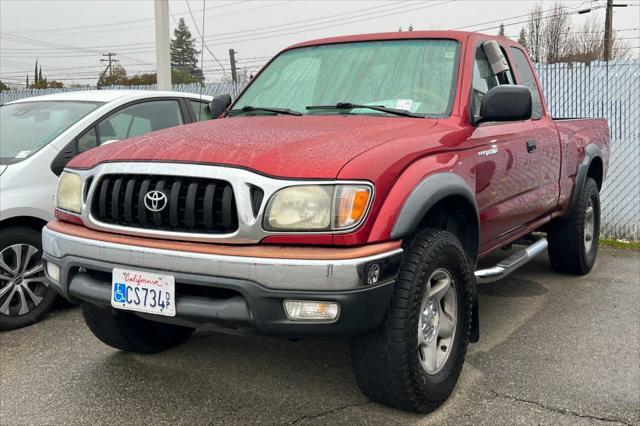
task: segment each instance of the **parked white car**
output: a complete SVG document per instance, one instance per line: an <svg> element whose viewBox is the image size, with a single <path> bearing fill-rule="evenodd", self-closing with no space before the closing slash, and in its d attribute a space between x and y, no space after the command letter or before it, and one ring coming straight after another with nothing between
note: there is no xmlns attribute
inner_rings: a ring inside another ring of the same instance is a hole
<svg viewBox="0 0 640 426"><path fill-rule="evenodd" d="M49 286L41 267L41 229L53 216L57 178L69 160L77 154L102 144L139 135L148 132L211 118L209 104L213 98L196 94L154 91L128 91L100 90L62 93L23 99L0 106L0 330L14 329L37 321L50 309L56 298L56 293Z"/></svg>

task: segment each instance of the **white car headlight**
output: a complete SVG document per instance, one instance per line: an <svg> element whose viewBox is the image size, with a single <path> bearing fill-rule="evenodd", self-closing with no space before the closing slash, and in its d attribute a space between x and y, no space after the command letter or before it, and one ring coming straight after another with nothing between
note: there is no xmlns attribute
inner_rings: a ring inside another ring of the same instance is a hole
<svg viewBox="0 0 640 426"><path fill-rule="evenodd" d="M371 188L366 185L303 185L284 188L273 195L266 207L264 223L265 229L275 231L320 231L343 230L355 227L363 220L371 200Z"/></svg>
<svg viewBox="0 0 640 426"><path fill-rule="evenodd" d="M56 207L59 209L75 213L81 213L81 198L82 182L80 177L75 174L67 172L63 172L59 180L56 198Z"/></svg>

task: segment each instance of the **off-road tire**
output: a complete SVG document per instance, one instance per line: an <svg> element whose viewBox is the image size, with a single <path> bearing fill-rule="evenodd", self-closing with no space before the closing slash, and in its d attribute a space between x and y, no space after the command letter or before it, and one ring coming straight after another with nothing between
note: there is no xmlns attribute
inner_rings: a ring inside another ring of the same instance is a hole
<svg viewBox="0 0 640 426"><path fill-rule="evenodd" d="M472 313L472 304L475 281L468 258L458 239L451 233L435 229L426 229L414 237L405 247L405 258L395 286L393 298L383 324L378 329L350 340L352 364L359 387L368 398L379 403L404 410L425 413L435 410L448 398L455 386L461 371L469 341ZM446 268L451 274L455 283L457 312L456 328L450 354L439 371L431 376L422 368L418 352L417 333L422 298L427 290L426 280L437 268Z"/></svg>
<svg viewBox="0 0 640 426"><path fill-rule="evenodd" d="M548 256L553 269L558 272L579 275L585 275L591 270L596 260L598 250L600 223L600 203L598 187L594 179L587 178L575 207L568 217L560 219L550 225L547 237L549 245L548 250ZM585 221L587 209L590 204L593 208L594 224L592 242L588 250L585 240Z"/></svg>
<svg viewBox="0 0 640 426"><path fill-rule="evenodd" d="M39 303L27 312L21 315L13 314L7 315L0 313L0 331L12 330L36 323L42 319L51 309L57 298L57 294L50 284L46 289L44 285L40 285L35 291L38 297L42 297ZM0 229L0 252L11 246L18 244L24 244L32 246L40 251L36 254L40 258L42 251L41 232L34 228L22 226L16 226ZM33 257L31 263L34 264L39 260ZM0 271L4 276L7 272Z"/></svg>
<svg viewBox="0 0 640 426"><path fill-rule="evenodd" d="M147 354L161 353L186 341L195 330L191 328L147 320L130 313L101 307L89 304L82 304L82 310L83 316L88 327L99 340L112 347L128 352Z"/></svg>

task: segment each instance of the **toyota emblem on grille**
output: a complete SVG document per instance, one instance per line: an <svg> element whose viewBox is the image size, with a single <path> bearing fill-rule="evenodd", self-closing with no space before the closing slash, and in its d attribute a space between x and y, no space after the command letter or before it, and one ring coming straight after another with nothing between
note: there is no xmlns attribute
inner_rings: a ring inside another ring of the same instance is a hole
<svg viewBox="0 0 640 426"><path fill-rule="evenodd" d="M154 190L150 191L145 195L144 202L145 205L148 210L154 212L159 212L163 210L166 206L168 200L166 195L160 191Z"/></svg>

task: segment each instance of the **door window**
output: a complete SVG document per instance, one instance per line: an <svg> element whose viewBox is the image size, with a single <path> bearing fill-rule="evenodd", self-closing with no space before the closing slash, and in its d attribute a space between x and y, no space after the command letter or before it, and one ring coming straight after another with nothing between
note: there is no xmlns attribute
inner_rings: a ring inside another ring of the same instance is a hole
<svg viewBox="0 0 640 426"><path fill-rule="evenodd" d="M122 109L99 123L100 143L110 140L120 140L140 135L152 131L158 130L183 124L183 120L180 108L180 103L176 100L158 100L138 103Z"/></svg>
<svg viewBox="0 0 640 426"><path fill-rule="evenodd" d="M483 98L490 89L499 85L497 77L493 72L490 63L481 46L476 50L473 72L472 107L473 115L477 117L479 115L481 103Z"/></svg>
<svg viewBox="0 0 640 426"><path fill-rule="evenodd" d="M538 89L533 72L524 52L517 48L511 46L511 52L513 56L515 66L518 72L519 79L518 80L518 84L524 85L530 89L532 97L532 119L540 119L542 114L542 104Z"/></svg>
<svg viewBox="0 0 640 426"><path fill-rule="evenodd" d="M473 73L473 85L472 90L473 94L472 99L472 111L475 117L479 115L481 103L483 98L490 89L501 84L499 78L493 71L490 63L481 45L476 50ZM510 70L506 73L506 83L502 84L514 84L514 80L511 69L509 64ZM501 49L503 54L508 63L508 59L503 49Z"/></svg>
<svg viewBox="0 0 640 426"><path fill-rule="evenodd" d="M212 115L209 104L204 102L199 101L189 100L192 107L196 117L196 121L204 121L212 119Z"/></svg>

